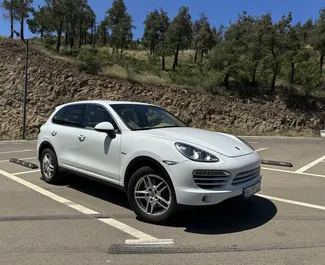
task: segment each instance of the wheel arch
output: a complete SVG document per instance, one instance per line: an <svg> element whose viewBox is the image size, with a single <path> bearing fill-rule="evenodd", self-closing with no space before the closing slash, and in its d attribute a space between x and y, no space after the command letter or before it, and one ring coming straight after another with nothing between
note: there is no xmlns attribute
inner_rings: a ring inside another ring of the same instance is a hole
<svg viewBox="0 0 325 265"><path fill-rule="evenodd" d="M42 153L46 148L49 148L50 149L56 154L55 150L53 146L50 142L46 141L45 141L43 142L42 142L39 148L38 155L38 160L40 161Z"/></svg>
<svg viewBox="0 0 325 265"><path fill-rule="evenodd" d="M148 156L139 156L130 161L125 171L124 178L124 190L127 190L127 187L130 180L134 172L138 170L140 168L144 166L148 166L157 171L161 173L169 180L172 185L173 190L174 189L172 180L171 179L168 172L167 171L157 160Z"/></svg>

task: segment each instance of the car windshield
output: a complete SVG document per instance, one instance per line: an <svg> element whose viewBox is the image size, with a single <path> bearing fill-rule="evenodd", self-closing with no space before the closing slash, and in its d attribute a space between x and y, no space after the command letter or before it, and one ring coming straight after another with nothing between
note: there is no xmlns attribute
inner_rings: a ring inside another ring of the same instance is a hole
<svg viewBox="0 0 325 265"><path fill-rule="evenodd" d="M160 128L175 127L186 127L186 124L181 121L171 114L165 110L161 108L155 106L138 104L115 104L111 105L114 110L120 117L130 130L147 130Z"/></svg>

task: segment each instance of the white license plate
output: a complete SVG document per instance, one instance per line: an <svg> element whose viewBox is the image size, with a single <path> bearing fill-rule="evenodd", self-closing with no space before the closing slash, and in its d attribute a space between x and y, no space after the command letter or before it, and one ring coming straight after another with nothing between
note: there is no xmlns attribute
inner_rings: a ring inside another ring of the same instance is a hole
<svg viewBox="0 0 325 265"><path fill-rule="evenodd" d="M250 197L256 193L260 191L261 187L261 183L259 182L257 183L256 184L245 189L244 190L244 198L246 198Z"/></svg>

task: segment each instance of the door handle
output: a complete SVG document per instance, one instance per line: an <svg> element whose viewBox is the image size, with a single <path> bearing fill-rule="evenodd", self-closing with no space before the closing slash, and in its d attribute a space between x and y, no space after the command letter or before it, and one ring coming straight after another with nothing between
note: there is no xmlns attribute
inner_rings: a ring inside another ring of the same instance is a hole
<svg viewBox="0 0 325 265"><path fill-rule="evenodd" d="M81 142L85 140L86 136L82 135L79 135L78 137Z"/></svg>
<svg viewBox="0 0 325 265"><path fill-rule="evenodd" d="M55 131L51 131L52 136L56 136L57 132Z"/></svg>

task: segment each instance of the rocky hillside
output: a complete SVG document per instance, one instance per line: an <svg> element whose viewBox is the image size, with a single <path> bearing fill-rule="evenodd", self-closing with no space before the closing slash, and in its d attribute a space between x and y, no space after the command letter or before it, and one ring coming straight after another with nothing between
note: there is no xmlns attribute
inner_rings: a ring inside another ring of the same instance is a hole
<svg viewBox="0 0 325 265"><path fill-rule="evenodd" d="M56 105L77 100L94 99L126 100L147 102L157 104L167 109L191 125L197 127L230 132L245 135L282 134L293 135L297 134L312 135L318 134L323 125L324 116L324 104L318 102L313 111L304 111L290 107L278 98L272 102L259 100L258 102L200 94L161 85L136 85L123 81L112 80L105 77L94 76L79 72L73 65L62 60L53 58L31 47L30 49L28 106L27 119L27 136L35 139L39 127L47 118ZM25 48L20 41L0 39L0 138L20 138L22 130L23 95Z"/></svg>

